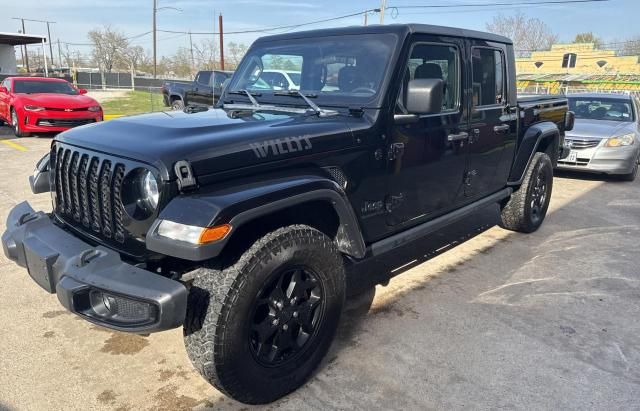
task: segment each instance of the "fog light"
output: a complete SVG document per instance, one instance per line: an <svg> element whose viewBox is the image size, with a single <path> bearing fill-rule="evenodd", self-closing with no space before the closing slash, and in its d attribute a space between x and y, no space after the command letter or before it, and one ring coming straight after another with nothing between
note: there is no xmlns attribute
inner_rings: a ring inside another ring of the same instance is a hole
<svg viewBox="0 0 640 411"><path fill-rule="evenodd" d="M155 305L142 301L132 299L112 294L98 290L92 290L89 296L89 300L93 316L94 316L111 323L125 325L140 325L148 323L153 323L157 317L157 309Z"/></svg>

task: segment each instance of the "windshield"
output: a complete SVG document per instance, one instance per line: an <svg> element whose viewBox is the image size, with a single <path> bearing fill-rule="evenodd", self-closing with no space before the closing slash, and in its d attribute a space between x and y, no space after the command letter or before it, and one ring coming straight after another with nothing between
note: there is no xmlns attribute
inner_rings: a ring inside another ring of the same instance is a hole
<svg viewBox="0 0 640 411"><path fill-rule="evenodd" d="M244 90L260 94L260 100L284 101L288 97L282 95L282 91L298 90L313 97L318 97L320 104L339 105L362 104L371 103L380 92L398 38L392 34L376 35L289 39L282 42L263 42L253 46L243 60L232 79L229 89L232 93ZM294 84L285 79L283 73L286 73Z"/></svg>
<svg viewBox="0 0 640 411"><path fill-rule="evenodd" d="M630 122L634 120L633 116L633 112L630 100L606 98L587 98L569 97L569 109L574 112L577 119L581 119L604 120Z"/></svg>
<svg viewBox="0 0 640 411"><path fill-rule="evenodd" d="M28 94L41 93L67 94L68 95L77 95L78 91L69 83L65 81L48 81L26 80L14 80L14 93L24 93Z"/></svg>

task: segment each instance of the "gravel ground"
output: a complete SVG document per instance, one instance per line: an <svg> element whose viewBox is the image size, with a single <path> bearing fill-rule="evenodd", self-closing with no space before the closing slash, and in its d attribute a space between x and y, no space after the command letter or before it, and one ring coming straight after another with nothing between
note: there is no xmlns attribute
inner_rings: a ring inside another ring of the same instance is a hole
<svg viewBox="0 0 640 411"><path fill-rule="evenodd" d="M263 409L371 409L640 409L640 271L640 181L628 183L594 177L564 175L556 179L550 212L542 229L531 235L514 234L492 226L498 214L492 207L454 226L447 232L410 245L401 250L350 269L351 296L338 337L322 368L304 388ZM64 311L55 296L47 294L31 281L26 272L0 256L0 324L3 353L0 358L0 409L19 410L121 410L248 409L213 390L191 367L184 351L180 329L144 337L102 330ZM51 138L12 139L27 150L0 143L3 172L0 181L0 219L4 222L10 207L26 199L37 209L51 209L48 195L31 195L26 179L38 159L47 151ZM0 127L0 140L8 138L9 130ZM391 278L387 286L376 285Z"/></svg>

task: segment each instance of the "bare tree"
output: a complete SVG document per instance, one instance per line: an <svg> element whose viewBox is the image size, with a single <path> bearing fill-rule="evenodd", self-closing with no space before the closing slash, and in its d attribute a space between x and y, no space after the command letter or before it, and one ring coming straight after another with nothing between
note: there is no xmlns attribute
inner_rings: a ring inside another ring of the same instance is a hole
<svg viewBox="0 0 640 411"><path fill-rule="evenodd" d="M234 68L238 66L241 60L246 53L248 48L245 44L241 43L229 42L227 45L229 56L229 62Z"/></svg>
<svg viewBox="0 0 640 411"><path fill-rule="evenodd" d="M586 32L584 33L578 33L574 39L574 43L593 43L598 50L602 45L602 40L598 37L592 32Z"/></svg>
<svg viewBox="0 0 640 411"><path fill-rule="evenodd" d="M112 29L107 25L100 29L95 29L90 31L88 35L93 45L93 58L101 72L105 73L109 73L118 65L124 63L123 58L125 50L129 47L128 41L123 34Z"/></svg>
<svg viewBox="0 0 640 411"><path fill-rule="evenodd" d="M219 67L217 62L218 52L218 46L216 42L212 39L206 39L208 40L203 40L199 43L193 45L195 63L197 70L213 70Z"/></svg>
<svg viewBox="0 0 640 411"><path fill-rule="evenodd" d="M486 29L490 32L508 37L513 41L516 52L516 56L521 57L527 56L533 51L549 49L553 43L557 42L558 36L554 34L549 26L541 20L537 18L529 18L520 12L518 12L512 16L505 16L501 14L493 18L492 22L486 24Z"/></svg>
<svg viewBox="0 0 640 411"><path fill-rule="evenodd" d="M631 37L624 40L616 47L620 55L633 56L640 56L640 36L635 36Z"/></svg>

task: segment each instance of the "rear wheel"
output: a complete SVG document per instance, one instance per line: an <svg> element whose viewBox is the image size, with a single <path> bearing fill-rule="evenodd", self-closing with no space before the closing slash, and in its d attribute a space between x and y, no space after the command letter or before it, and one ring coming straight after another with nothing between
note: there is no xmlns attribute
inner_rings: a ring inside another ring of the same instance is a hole
<svg viewBox="0 0 640 411"><path fill-rule="evenodd" d="M345 296L345 282L342 258L331 239L319 231L307 226L295 225L275 230L255 242L234 264L218 269L202 269L192 285L184 330L185 346L194 366L215 387L238 401L251 404L258 404L271 402L289 393L305 383L329 349L337 328Z"/></svg>
<svg viewBox="0 0 640 411"><path fill-rule="evenodd" d="M15 136L18 137L27 137L31 134L22 131L21 121L15 109L11 109L11 118Z"/></svg>
<svg viewBox="0 0 640 411"><path fill-rule="evenodd" d="M535 232L543 222L547 212L552 192L553 178L553 166L550 158L546 153L536 152L526 172L521 186L511 197L503 207L501 215L501 227L509 230L527 233Z"/></svg>

